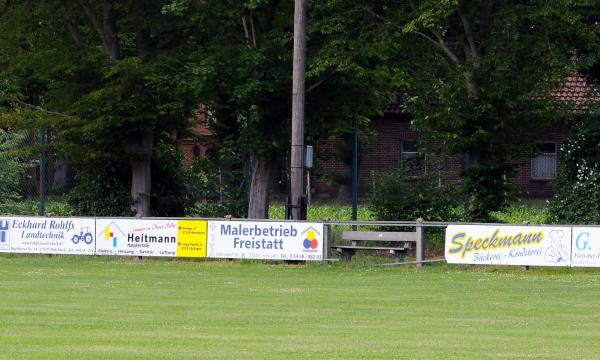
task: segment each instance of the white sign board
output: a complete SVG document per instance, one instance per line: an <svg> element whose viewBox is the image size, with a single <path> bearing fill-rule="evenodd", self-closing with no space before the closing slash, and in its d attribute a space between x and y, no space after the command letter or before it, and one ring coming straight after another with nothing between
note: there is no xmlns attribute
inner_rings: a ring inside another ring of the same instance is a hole
<svg viewBox="0 0 600 360"><path fill-rule="evenodd" d="M323 260L323 223L269 222L245 221L210 221L208 227L208 257L219 258L237 258L283 260Z"/></svg>
<svg viewBox="0 0 600 360"><path fill-rule="evenodd" d="M169 257L206 257L206 230L207 222L202 220L122 219L114 219L104 218L97 219L96 238L96 255L105 255L142 256Z"/></svg>
<svg viewBox="0 0 600 360"><path fill-rule="evenodd" d="M467 264L527 265L544 266L569 266L571 257L571 228L567 227L504 226L478 225L449 225L446 230L445 255L448 263Z"/></svg>
<svg viewBox="0 0 600 360"><path fill-rule="evenodd" d="M56 254L93 255L95 246L94 242L95 219L77 218L6 217L0 216L0 252L19 253Z"/></svg>
<svg viewBox="0 0 600 360"><path fill-rule="evenodd" d="M572 246L572 267L600 267L600 228L573 227Z"/></svg>

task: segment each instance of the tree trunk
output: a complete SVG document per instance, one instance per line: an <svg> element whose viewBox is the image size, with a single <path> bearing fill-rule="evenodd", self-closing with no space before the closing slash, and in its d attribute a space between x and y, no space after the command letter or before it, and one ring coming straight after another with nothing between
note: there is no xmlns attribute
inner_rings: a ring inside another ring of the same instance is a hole
<svg viewBox="0 0 600 360"><path fill-rule="evenodd" d="M145 24L146 24L148 16L147 11L148 5L145 0L135 0L133 6L133 14L138 26L136 30L136 36L135 40L137 53L142 61L146 61L146 60L150 54L151 49L151 45L150 32Z"/></svg>
<svg viewBox="0 0 600 360"><path fill-rule="evenodd" d="M480 98L480 94L481 90L479 85L476 80L475 80L473 75L472 72L464 72L464 76L466 83L467 87L468 97L471 102L478 100Z"/></svg>
<svg viewBox="0 0 600 360"><path fill-rule="evenodd" d="M250 159L252 167L252 175L250 187L249 200L248 218L253 219L264 219L268 218L270 184L275 167L275 162L272 156L254 153L250 155Z"/></svg>
<svg viewBox="0 0 600 360"><path fill-rule="evenodd" d="M103 0L102 3L103 25L103 36L104 44L106 51L108 55L112 60L116 60L120 58L120 48L117 30L116 19L113 10L111 1L107 0Z"/></svg>
<svg viewBox="0 0 600 360"><path fill-rule="evenodd" d="M151 159L145 159L135 160L131 159L132 179L131 192L132 200L132 210L136 216L150 216L151 212L150 194L151 192Z"/></svg>
<svg viewBox="0 0 600 360"><path fill-rule="evenodd" d="M132 202L132 210L136 216L150 216L151 212L151 205L150 201L151 189L151 158L153 142L153 130L149 127L139 131L139 137L129 139L129 142L124 146L129 157L132 174L131 192Z"/></svg>

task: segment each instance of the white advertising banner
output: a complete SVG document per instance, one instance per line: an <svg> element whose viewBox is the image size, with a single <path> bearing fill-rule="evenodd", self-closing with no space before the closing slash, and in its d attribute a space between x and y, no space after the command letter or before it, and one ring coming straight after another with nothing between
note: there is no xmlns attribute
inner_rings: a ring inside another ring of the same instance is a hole
<svg viewBox="0 0 600 360"><path fill-rule="evenodd" d="M600 267L600 228L574 227L573 229L572 244L572 267Z"/></svg>
<svg viewBox="0 0 600 360"><path fill-rule="evenodd" d="M529 265L540 266L569 266L571 257L571 227L504 226L478 225L451 225L446 228L445 251L445 256L448 263L467 264Z"/></svg>
<svg viewBox="0 0 600 360"><path fill-rule="evenodd" d="M122 219L98 218L96 225L96 255L144 256L167 257L206 257L206 234L207 220L175 220L153 219Z"/></svg>
<svg viewBox="0 0 600 360"><path fill-rule="evenodd" d="M208 257L217 258L237 258L283 260L323 260L323 223L269 222L239 221L210 221L208 228Z"/></svg>
<svg viewBox="0 0 600 360"><path fill-rule="evenodd" d="M0 216L0 252L19 253L56 254L93 255L95 247L94 241L95 219L91 218L58 218L26 217L8 217Z"/></svg>

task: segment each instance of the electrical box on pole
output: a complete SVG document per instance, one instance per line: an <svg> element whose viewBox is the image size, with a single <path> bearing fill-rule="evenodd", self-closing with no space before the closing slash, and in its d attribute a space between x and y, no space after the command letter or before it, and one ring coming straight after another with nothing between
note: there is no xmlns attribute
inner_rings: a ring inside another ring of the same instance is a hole
<svg viewBox="0 0 600 360"><path fill-rule="evenodd" d="M311 180L310 174L313 166L313 146L309 145L306 146L305 157L305 166L307 170L306 187L307 204L308 206L311 202L311 197L312 193Z"/></svg>
<svg viewBox="0 0 600 360"><path fill-rule="evenodd" d="M312 169L313 165L313 146L309 145L306 146L305 157L305 167L308 169Z"/></svg>

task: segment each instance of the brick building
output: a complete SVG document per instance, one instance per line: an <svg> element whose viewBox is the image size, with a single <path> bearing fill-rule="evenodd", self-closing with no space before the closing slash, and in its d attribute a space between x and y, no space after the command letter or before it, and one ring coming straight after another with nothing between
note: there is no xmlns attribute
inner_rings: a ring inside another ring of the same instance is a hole
<svg viewBox="0 0 600 360"><path fill-rule="evenodd" d="M417 170L438 177L440 182L460 182L459 174L464 166L463 158L459 156L436 158L433 154L421 153L417 145L421 142L434 146L440 146L440 144L427 139L411 126L411 116L401 110L399 106L391 105L382 116L371 120L372 132L369 136L367 149L361 149L361 159L359 173L359 193L365 195L373 185L378 174L389 172L400 167L402 163L408 162L416 165ZM534 136L539 140L534 149L524 152L510 164L514 165L515 174L507 180L514 185L523 197L545 198L553 196L553 187L557 176L561 144L569 134L569 127L564 123L558 123L547 129L543 129ZM590 94L590 87L581 76L572 76L567 79L563 88L551 94L557 98L569 104L575 113L583 113ZM317 143L317 166L325 176L331 179L343 173L350 174L350 168L334 156L336 149L340 144L340 140L328 140ZM322 179L315 182L315 193L337 196L340 186Z"/></svg>
<svg viewBox="0 0 600 360"><path fill-rule="evenodd" d="M200 108L196 116L190 120L190 135L179 140L179 147L183 154L184 158L184 163L187 165L191 164L195 159L201 158L207 156L211 156L211 152L213 148L212 142L214 141L213 134L206 124L205 115L202 108ZM177 138L177 134L172 135Z"/></svg>

